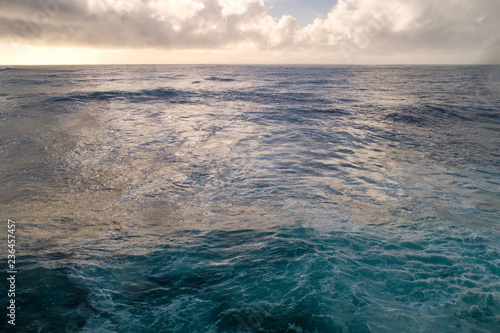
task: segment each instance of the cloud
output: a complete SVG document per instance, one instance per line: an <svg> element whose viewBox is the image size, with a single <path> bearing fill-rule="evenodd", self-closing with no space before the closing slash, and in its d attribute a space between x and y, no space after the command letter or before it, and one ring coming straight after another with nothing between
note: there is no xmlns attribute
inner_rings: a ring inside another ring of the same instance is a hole
<svg viewBox="0 0 500 333"><path fill-rule="evenodd" d="M396 52L407 53L424 51L437 52L469 52L473 49L482 50L493 45L499 45L500 40L494 31L500 31L500 22L497 18L500 13L500 2L493 0L465 0L461 1L451 0L434 1L410 0L390 0L386 1L370 0L340 0L335 8L330 12L325 20L318 19L311 25L304 28L302 32L304 39L309 41L309 46L314 47L343 45L352 49L365 50L373 54L380 54Z"/></svg>
<svg viewBox="0 0 500 333"><path fill-rule="evenodd" d="M340 0L323 19L318 18L304 27L293 16L272 17L264 0L4 0L0 6L0 22L1 38L5 40L33 45L78 46L112 49L135 48L151 48L169 50L199 49L216 50L228 50L251 46L256 51L280 50L290 52L324 52L341 53L347 58L359 57L365 61L371 57L418 55L431 59L439 56L478 61L499 62L500 39L496 32L500 30L500 2L496 0Z"/></svg>
<svg viewBox="0 0 500 333"><path fill-rule="evenodd" d="M259 42L262 38L261 32L256 29L248 29L249 24L265 20L266 9L261 1L234 1L228 6L227 1L207 0L134 0L130 1L112 0L12 0L4 4L0 16L0 28L10 37L36 43L51 43L59 45L74 45L104 47L155 47L168 49L185 48L218 48L248 41ZM49 8L48 12L43 10Z"/></svg>

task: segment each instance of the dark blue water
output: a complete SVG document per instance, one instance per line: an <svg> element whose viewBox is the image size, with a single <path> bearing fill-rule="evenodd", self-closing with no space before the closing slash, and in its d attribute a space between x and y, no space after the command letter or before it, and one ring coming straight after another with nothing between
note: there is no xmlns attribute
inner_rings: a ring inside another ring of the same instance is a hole
<svg viewBox="0 0 500 333"><path fill-rule="evenodd" d="M93 66L85 67L23 67L0 70L0 206L3 218L17 221L17 319L15 331L6 323L4 310L0 330L18 332L350 332L499 332L500 316L500 66L457 67L405 66L366 67L162 66ZM0 299L5 310L8 299L3 292ZM2 237L1 247L7 249L6 237Z"/></svg>

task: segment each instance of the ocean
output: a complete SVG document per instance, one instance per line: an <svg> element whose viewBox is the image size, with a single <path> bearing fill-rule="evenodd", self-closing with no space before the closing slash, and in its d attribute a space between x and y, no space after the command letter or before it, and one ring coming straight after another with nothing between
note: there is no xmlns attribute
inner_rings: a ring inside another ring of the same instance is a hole
<svg viewBox="0 0 500 333"><path fill-rule="evenodd" d="M51 66L7 68L0 71L0 207L3 223L2 256L1 332L157 332L200 333L262 332L303 333L430 332L499 332L500 324L500 66L158 66ZM15 296L7 296L8 218L15 223ZM8 304L15 299L15 327L10 323Z"/></svg>

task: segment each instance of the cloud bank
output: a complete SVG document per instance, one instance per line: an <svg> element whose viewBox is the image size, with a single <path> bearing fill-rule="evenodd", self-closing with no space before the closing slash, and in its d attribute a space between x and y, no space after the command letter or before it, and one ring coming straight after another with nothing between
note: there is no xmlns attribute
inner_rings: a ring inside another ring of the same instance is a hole
<svg viewBox="0 0 500 333"><path fill-rule="evenodd" d="M292 16L272 17L269 13L269 7L264 0L1 0L0 5L0 41L45 46L73 46L109 49L215 50L229 50L242 49L257 52L269 51L318 53L342 55L346 60L391 57L399 56L429 62L433 59L451 57L469 62L500 62L500 48L500 0L338 0L324 19L318 18L306 26L302 25Z"/></svg>

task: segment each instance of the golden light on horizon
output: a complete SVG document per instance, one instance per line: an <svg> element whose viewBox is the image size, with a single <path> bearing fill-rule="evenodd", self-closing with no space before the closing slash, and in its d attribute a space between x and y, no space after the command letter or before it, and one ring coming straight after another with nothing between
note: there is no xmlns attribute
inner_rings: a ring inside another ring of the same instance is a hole
<svg viewBox="0 0 500 333"><path fill-rule="evenodd" d="M0 65L83 65L106 64L282 64L308 63L312 64L331 63L332 60L343 61L341 56L336 57L326 52L323 55L306 51L286 54L280 51L258 51L247 45L229 50L173 50L151 49L104 49L84 47L64 47L38 46L18 44L1 44Z"/></svg>

